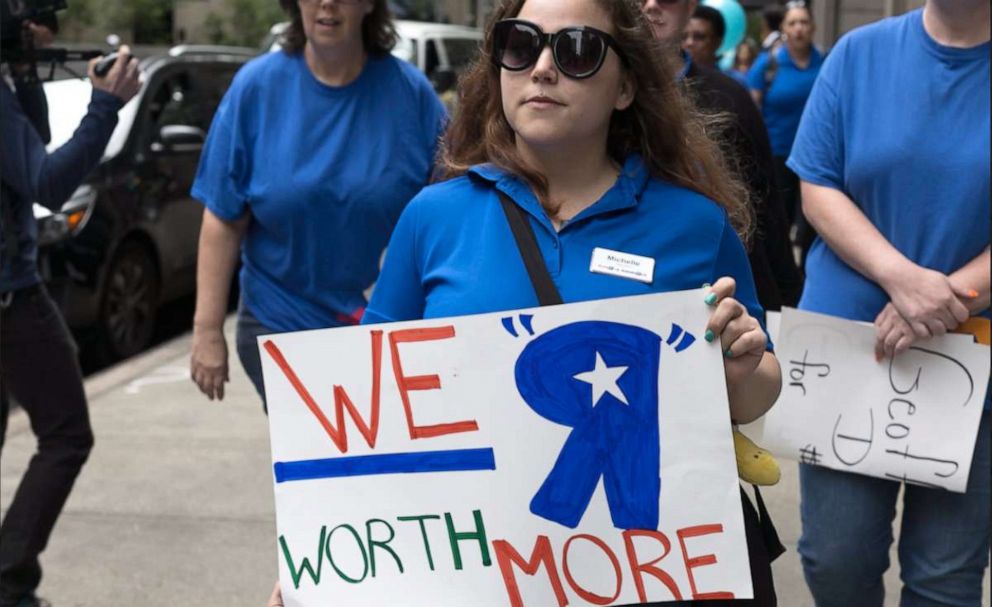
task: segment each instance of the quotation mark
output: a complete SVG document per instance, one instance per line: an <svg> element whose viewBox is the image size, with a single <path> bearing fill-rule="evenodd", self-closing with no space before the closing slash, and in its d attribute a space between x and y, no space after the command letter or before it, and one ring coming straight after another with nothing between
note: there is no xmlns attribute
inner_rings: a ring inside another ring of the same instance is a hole
<svg viewBox="0 0 992 607"><path fill-rule="evenodd" d="M806 446L800 449L800 461L805 464L816 465L820 465L821 461L821 454L817 451L816 447L811 444L807 444Z"/></svg>
<svg viewBox="0 0 992 607"><path fill-rule="evenodd" d="M673 323L672 325L670 334L666 342L670 346L674 344L674 348L676 352L681 352L688 348L695 342L696 338L677 324Z"/></svg>
<svg viewBox="0 0 992 607"><path fill-rule="evenodd" d="M528 334L532 336L535 334L532 328L532 323L533 315L525 314L519 315L519 321L522 327L526 330ZM514 322L514 318L512 317L505 317L501 319L502 324L506 331L514 337L519 337L519 334L516 329Z"/></svg>

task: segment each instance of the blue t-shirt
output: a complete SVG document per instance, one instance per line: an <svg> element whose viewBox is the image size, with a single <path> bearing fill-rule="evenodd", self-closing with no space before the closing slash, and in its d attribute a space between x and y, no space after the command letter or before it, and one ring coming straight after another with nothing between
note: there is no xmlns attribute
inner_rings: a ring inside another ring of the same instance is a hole
<svg viewBox="0 0 992 607"><path fill-rule="evenodd" d="M362 322L371 323L474 314L538 306L539 302L502 209L497 189L526 211L547 268L565 303L697 288L722 276L733 276L738 283L736 298L758 319L765 318L756 296L746 252L722 208L702 195L650 177L639 156L629 157L614 186L600 199L556 231L530 188L517 178L491 165L475 166L468 175L425 188L406 208L389 244L383 269ZM590 259L595 246L656 259L652 284L589 271Z"/></svg>
<svg viewBox="0 0 992 607"><path fill-rule="evenodd" d="M191 193L219 218L232 221L250 212L252 217L242 248L241 288L245 306L265 326L277 332L353 324L366 304L363 291L376 280L381 253L404 206L428 182L446 111L425 77L411 65L392 57L370 57L357 80L343 87L328 87L314 78L301 53L274 52L253 60L238 73L215 116Z"/></svg>
<svg viewBox="0 0 992 607"><path fill-rule="evenodd" d="M763 92L761 108L769 135L773 154L779 157L787 157L791 151L803 110L824 60L822 55L815 47L811 48L809 63L806 68L801 69L792 60L787 50L783 45L775 49L777 65L774 77L770 85L765 81L770 59L769 52L761 53L748 72L747 79L748 89Z"/></svg>
<svg viewBox="0 0 992 607"><path fill-rule="evenodd" d="M989 43L967 49L944 47L932 40L923 28L922 9L858 29L845 36L832 51L810 98L788 165L805 181L844 192L891 244L914 263L948 274L964 266L990 245L990 140ZM855 320L872 321L890 299L880 287L844 263L820 238L808 253L806 282L800 308Z"/></svg>
<svg viewBox="0 0 992 607"><path fill-rule="evenodd" d="M734 69L723 70L723 74L724 73L732 78L744 87L748 89L747 73Z"/></svg>

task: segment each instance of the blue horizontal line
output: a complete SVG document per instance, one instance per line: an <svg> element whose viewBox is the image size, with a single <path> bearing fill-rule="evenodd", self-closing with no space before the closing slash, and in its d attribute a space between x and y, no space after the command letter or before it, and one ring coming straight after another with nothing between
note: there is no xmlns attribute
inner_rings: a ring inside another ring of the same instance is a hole
<svg viewBox="0 0 992 607"><path fill-rule="evenodd" d="M277 462L273 465L276 483L292 481L387 474L487 470L496 470L494 452L492 448L473 449L369 455L285 462Z"/></svg>

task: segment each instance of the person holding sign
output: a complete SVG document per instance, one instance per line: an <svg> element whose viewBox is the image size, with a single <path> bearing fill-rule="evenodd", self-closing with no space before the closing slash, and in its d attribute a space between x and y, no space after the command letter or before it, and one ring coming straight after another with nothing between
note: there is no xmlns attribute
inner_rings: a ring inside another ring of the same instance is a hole
<svg viewBox="0 0 992 607"><path fill-rule="evenodd" d="M238 73L218 110L205 145L191 195L205 204L198 256L197 296L191 359L191 378L209 399L222 399L228 378L227 347L222 329L231 280L241 251L241 303L237 328L237 350L247 374L261 396L263 381L256 337L263 334L357 324L366 303L364 292L376 279L382 251L404 205L427 183L432 170L437 142L446 119L445 110L426 77L413 66L390 55L396 36L386 0L280 0L290 19L282 50L255 58Z"/></svg>
<svg viewBox="0 0 992 607"><path fill-rule="evenodd" d="M638 0L506 0L497 8L485 36L481 58L461 81L462 104L446 137L443 164L446 181L424 189L403 212L389 245L380 278L362 323L376 323L483 313L532 307L552 299L568 302L689 289L713 283L701 304L714 309L703 339L721 344L732 418L740 423L756 419L771 407L782 387L779 366L758 318L763 317L740 235L748 233L750 222L746 189L729 175L713 142L706 138L702 121L680 93L668 54L658 48ZM751 564L759 604L775 604L767 557ZM764 551L748 530L750 551ZM538 265L525 266L529 250Z"/></svg>
<svg viewBox="0 0 992 607"><path fill-rule="evenodd" d="M928 0L924 8L861 28L844 37L828 57L807 104L788 165L801 177L804 213L820 235L810 251L801 309L861 321L876 321L878 357L898 355L917 341L954 330L972 314L989 318L990 270L989 226L990 100L989 86L990 8L988 0ZM882 575L887 568L899 483L806 465L800 465L803 531L799 543L806 578L818 606L882 605L884 595ZM980 605L983 573L990 560L990 497L989 402L985 402L966 493L960 494L906 484L899 551L903 586L902 605Z"/></svg>

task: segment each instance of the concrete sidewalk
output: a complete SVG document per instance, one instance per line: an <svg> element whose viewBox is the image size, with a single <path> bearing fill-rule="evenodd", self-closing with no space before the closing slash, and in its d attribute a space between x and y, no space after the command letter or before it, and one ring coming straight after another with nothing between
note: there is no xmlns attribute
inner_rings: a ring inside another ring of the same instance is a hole
<svg viewBox="0 0 992 607"><path fill-rule="evenodd" d="M87 380L86 386L97 444L73 492L43 558L45 577L39 592L57 606L131 607L190 605L249 607L264 605L277 574L274 511L267 423L259 400L233 352L233 321L226 326L231 352L231 380L223 403L208 402L188 379L189 334ZM788 552L775 563L776 586L782 607L812 607L794 547L799 533L797 465L785 461L783 482L763 492ZM26 416L20 410L11 417L0 470L0 506L6 506L35 446ZM885 579L890 595L885 606L897 606L898 572L892 569ZM984 605L989 605L987 575Z"/></svg>
<svg viewBox="0 0 992 607"><path fill-rule="evenodd" d="M170 606L180 605L241 606L264 605L276 577L275 522L267 422L256 394L233 354L228 394L222 403L208 401L188 379L190 336L186 335L85 381L97 444L74 489L42 559L45 575L39 592L56 606ZM35 446L25 413L18 411L11 419L0 472L0 493L6 506ZM229 322L227 334L233 335L233 323Z"/></svg>

